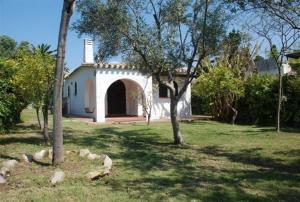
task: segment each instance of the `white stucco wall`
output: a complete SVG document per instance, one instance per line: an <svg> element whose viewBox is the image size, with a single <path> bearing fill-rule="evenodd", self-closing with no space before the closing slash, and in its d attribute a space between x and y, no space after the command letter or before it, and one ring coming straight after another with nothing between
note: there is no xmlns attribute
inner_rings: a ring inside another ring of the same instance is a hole
<svg viewBox="0 0 300 202"><path fill-rule="evenodd" d="M160 98L159 95L159 91L158 87L154 87L153 90L153 108L152 117L153 119L170 118L170 98ZM182 96L178 104L177 109L177 113L179 118L189 118L191 115L191 85L189 85L186 91ZM183 81L179 76L179 78L175 78L176 83L177 81L178 86L178 90L182 89Z"/></svg>
<svg viewBox="0 0 300 202"><path fill-rule="evenodd" d="M107 114L107 100L106 96L107 90L111 84L118 80L122 80L126 89L126 113L129 115L136 115L140 116L144 115L142 103L140 100L136 100L131 96L136 93L144 92L144 97L148 98L152 99L152 114L151 119L169 118L170 114L170 98L159 98L159 91L157 87L153 86L153 82L152 77L148 77L135 70L111 68L96 68L91 65L90 66L82 67L78 69L67 78L64 83L64 92L63 97L67 97L67 89L69 85L71 91L68 99L69 111L70 114L84 116L94 118L98 122L105 122L105 117ZM191 116L191 87L189 86L178 103L178 114L179 118L186 118ZM89 93L87 88L88 80L93 83L93 93ZM182 87L182 81L180 77L175 79L178 85L179 89ZM89 107L94 113L86 113L85 108ZM77 82L77 96L74 95L75 82Z"/></svg>
<svg viewBox="0 0 300 202"><path fill-rule="evenodd" d="M68 85L70 88L70 96L67 100L69 108L69 114L77 115L94 118L94 113L86 113L85 111L85 107L87 107L86 93L88 93L87 89L86 88L86 84L87 80L91 80L91 81L94 85L95 81L95 70L91 68L87 67L84 67L73 73L71 77L65 80L64 85L63 93L63 97L68 97ZM77 95L75 95L75 81L77 84ZM91 101L89 101L91 105L95 105L95 101L89 100Z"/></svg>
<svg viewBox="0 0 300 202"><path fill-rule="evenodd" d="M144 92L152 95L152 77L147 78L146 76L135 70L125 69L112 69L100 68L96 70L96 122L105 122L105 114L107 113L106 106L106 94L107 90L111 84L118 80L123 80L124 84L130 89L132 89L132 82L126 82L126 80L132 81L139 85L144 91ZM132 108L134 106L128 106L127 102L127 113L132 115L136 115L136 112ZM140 105L138 108L138 115L142 115L142 108ZM126 99L130 99L129 96L129 91L127 90L127 94Z"/></svg>

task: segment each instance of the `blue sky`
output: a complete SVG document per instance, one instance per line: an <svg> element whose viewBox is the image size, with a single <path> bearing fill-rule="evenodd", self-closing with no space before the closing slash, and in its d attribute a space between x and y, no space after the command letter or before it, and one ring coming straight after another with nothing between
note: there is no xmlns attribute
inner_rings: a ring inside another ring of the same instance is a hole
<svg viewBox="0 0 300 202"><path fill-rule="evenodd" d="M56 49L58 36L61 12L63 1L61 0L0 0L0 35L7 35L14 39L18 42L23 41L27 41L35 45L43 43L50 44L53 49ZM83 41L84 37L78 38L78 36L75 32L70 30L68 34L67 46L66 61L69 68L73 69L77 67L81 64L83 56ZM73 23L79 15L74 14L71 19Z"/></svg>
<svg viewBox="0 0 300 202"><path fill-rule="evenodd" d="M62 5L63 5L63 0L0 0L0 35L7 35L14 39L18 42L23 41L27 41L35 45L43 43L50 44L53 49L56 49ZM79 66L83 59L83 40L86 36L79 38L75 31L70 30L68 34L66 60L68 66L71 70ZM75 12L71 19L71 24L80 16ZM264 55L266 48L264 43L259 53ZM121 61L120 57L115 57L110 60L113 61ZM243 30L242 26L238 25L238 23L231 27L239 28ZM264 41L261 39L254 39L255 43ZM95 51L95 44L94 49Z"/></svg>

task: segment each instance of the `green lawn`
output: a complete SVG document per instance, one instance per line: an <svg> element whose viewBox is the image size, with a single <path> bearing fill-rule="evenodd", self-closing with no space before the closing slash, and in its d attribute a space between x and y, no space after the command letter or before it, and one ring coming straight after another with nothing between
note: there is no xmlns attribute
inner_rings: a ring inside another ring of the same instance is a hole
<svg viewBox="0 0 300 202"><path fill-rule="evenodd" d="M0 201L7 201L166 201L295 201L300 200L300 133L290 131L277 135L274 128L249 126L235 126L207 121L180 124L186 142L186 146L175 146L171 144L172 140L171 128L169 123L154 123L148 127L143 124L124 124L102 125L90 124L70 119L64 119L65 150L88 148L95 153L106 153L113 159L112 175L96 181L89 181L85 175L99 165L98 161L93 162L73 154L65 156L65 163L59 167L67 173L64 182L54 187L49 183L50 177L55 169L47 159L39 164L35 163L29 164L21 162L13 172L6 185L0 185ZM30 153L44 149L42 137L37 127L33 111L27 110L23 113L24 123L19 125L11 134L0 136L0 160L11 158L20 159L23 152Z"/></svg>

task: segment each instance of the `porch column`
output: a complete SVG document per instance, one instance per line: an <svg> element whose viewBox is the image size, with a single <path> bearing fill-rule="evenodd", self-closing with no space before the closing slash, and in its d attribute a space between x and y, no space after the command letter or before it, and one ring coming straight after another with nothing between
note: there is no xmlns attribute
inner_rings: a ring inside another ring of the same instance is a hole
<svg viewBox="0 0 300 202"><path fill-rule="evenodd" d="M95 120L96 122L100 122L104 123L105 121L105 92L106 94L103 83L101 85L101 73L97 68L96 72L95 85L96 105L95 116Z"/></svg>

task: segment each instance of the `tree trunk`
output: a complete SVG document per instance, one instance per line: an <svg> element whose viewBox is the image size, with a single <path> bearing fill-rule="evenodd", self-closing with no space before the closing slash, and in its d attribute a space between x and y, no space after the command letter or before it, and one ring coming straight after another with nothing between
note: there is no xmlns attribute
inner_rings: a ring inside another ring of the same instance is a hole
<svg viewBox="0 0 300 202"><path fill-rule="evenodd" d="M42 129L41 123L39 115L39 107L35 107L36 113L38 124L40 129Z"/></svg>
<svg viewBox="0 0 300 202"><path fill-rule="evenodd" d="M151 114L147 114L147 126L151 125L150 124Z"/></svg>
<svg viewBox="0 0 300 202"><path fill-rule="evenodd" d="M174 139L174 144L176 145L185 143L184 142L184 141L180 131L179 124L177 118L177 110L178 100L175 100L177 99L171 97L170 112L172 126Z"/></svg>
<svg viewBox="0 0 300 202"><path fill-rule="evenodd" d="M281 112L282 96L282 77L281 68L279 71L279 81L278 96L277 114L277 122L276 120L277 124L276 129L277 129L277 133L279 133L281 128L280 127L280 120Z"/></svg>
<svg viewBox="0 0 300 202"><path fill-rule="evenodd" d="M50 141L49 135L48 120L48 106L46 105L44 105L42 109L43 113L43 133L45 144L45 145L49 145Z"/></svg>
<svg viewBox="0 0 300 202"><path fill-rule="evenodd" d="M54 141L53 148L53 155L52 162L54 166L64 161L64 155L62 127L62 95L63 75L64 67L65 51L67 35L69 24L70 19L72 15L75 4L75 0L64 0L64 2L61 17L60 27L58 41L57 55L56 68L56 72L54 92L54 104L53 127L53 137Z"/></svg>
<svg viewBox="0 0 300 202"><path fill-rule="evenodd" d="M232 123L233 126L235 123L236 118L238 114L238 111L233 107L231 107L232 110L234 114L233 114L231 123Z"/></svg>

